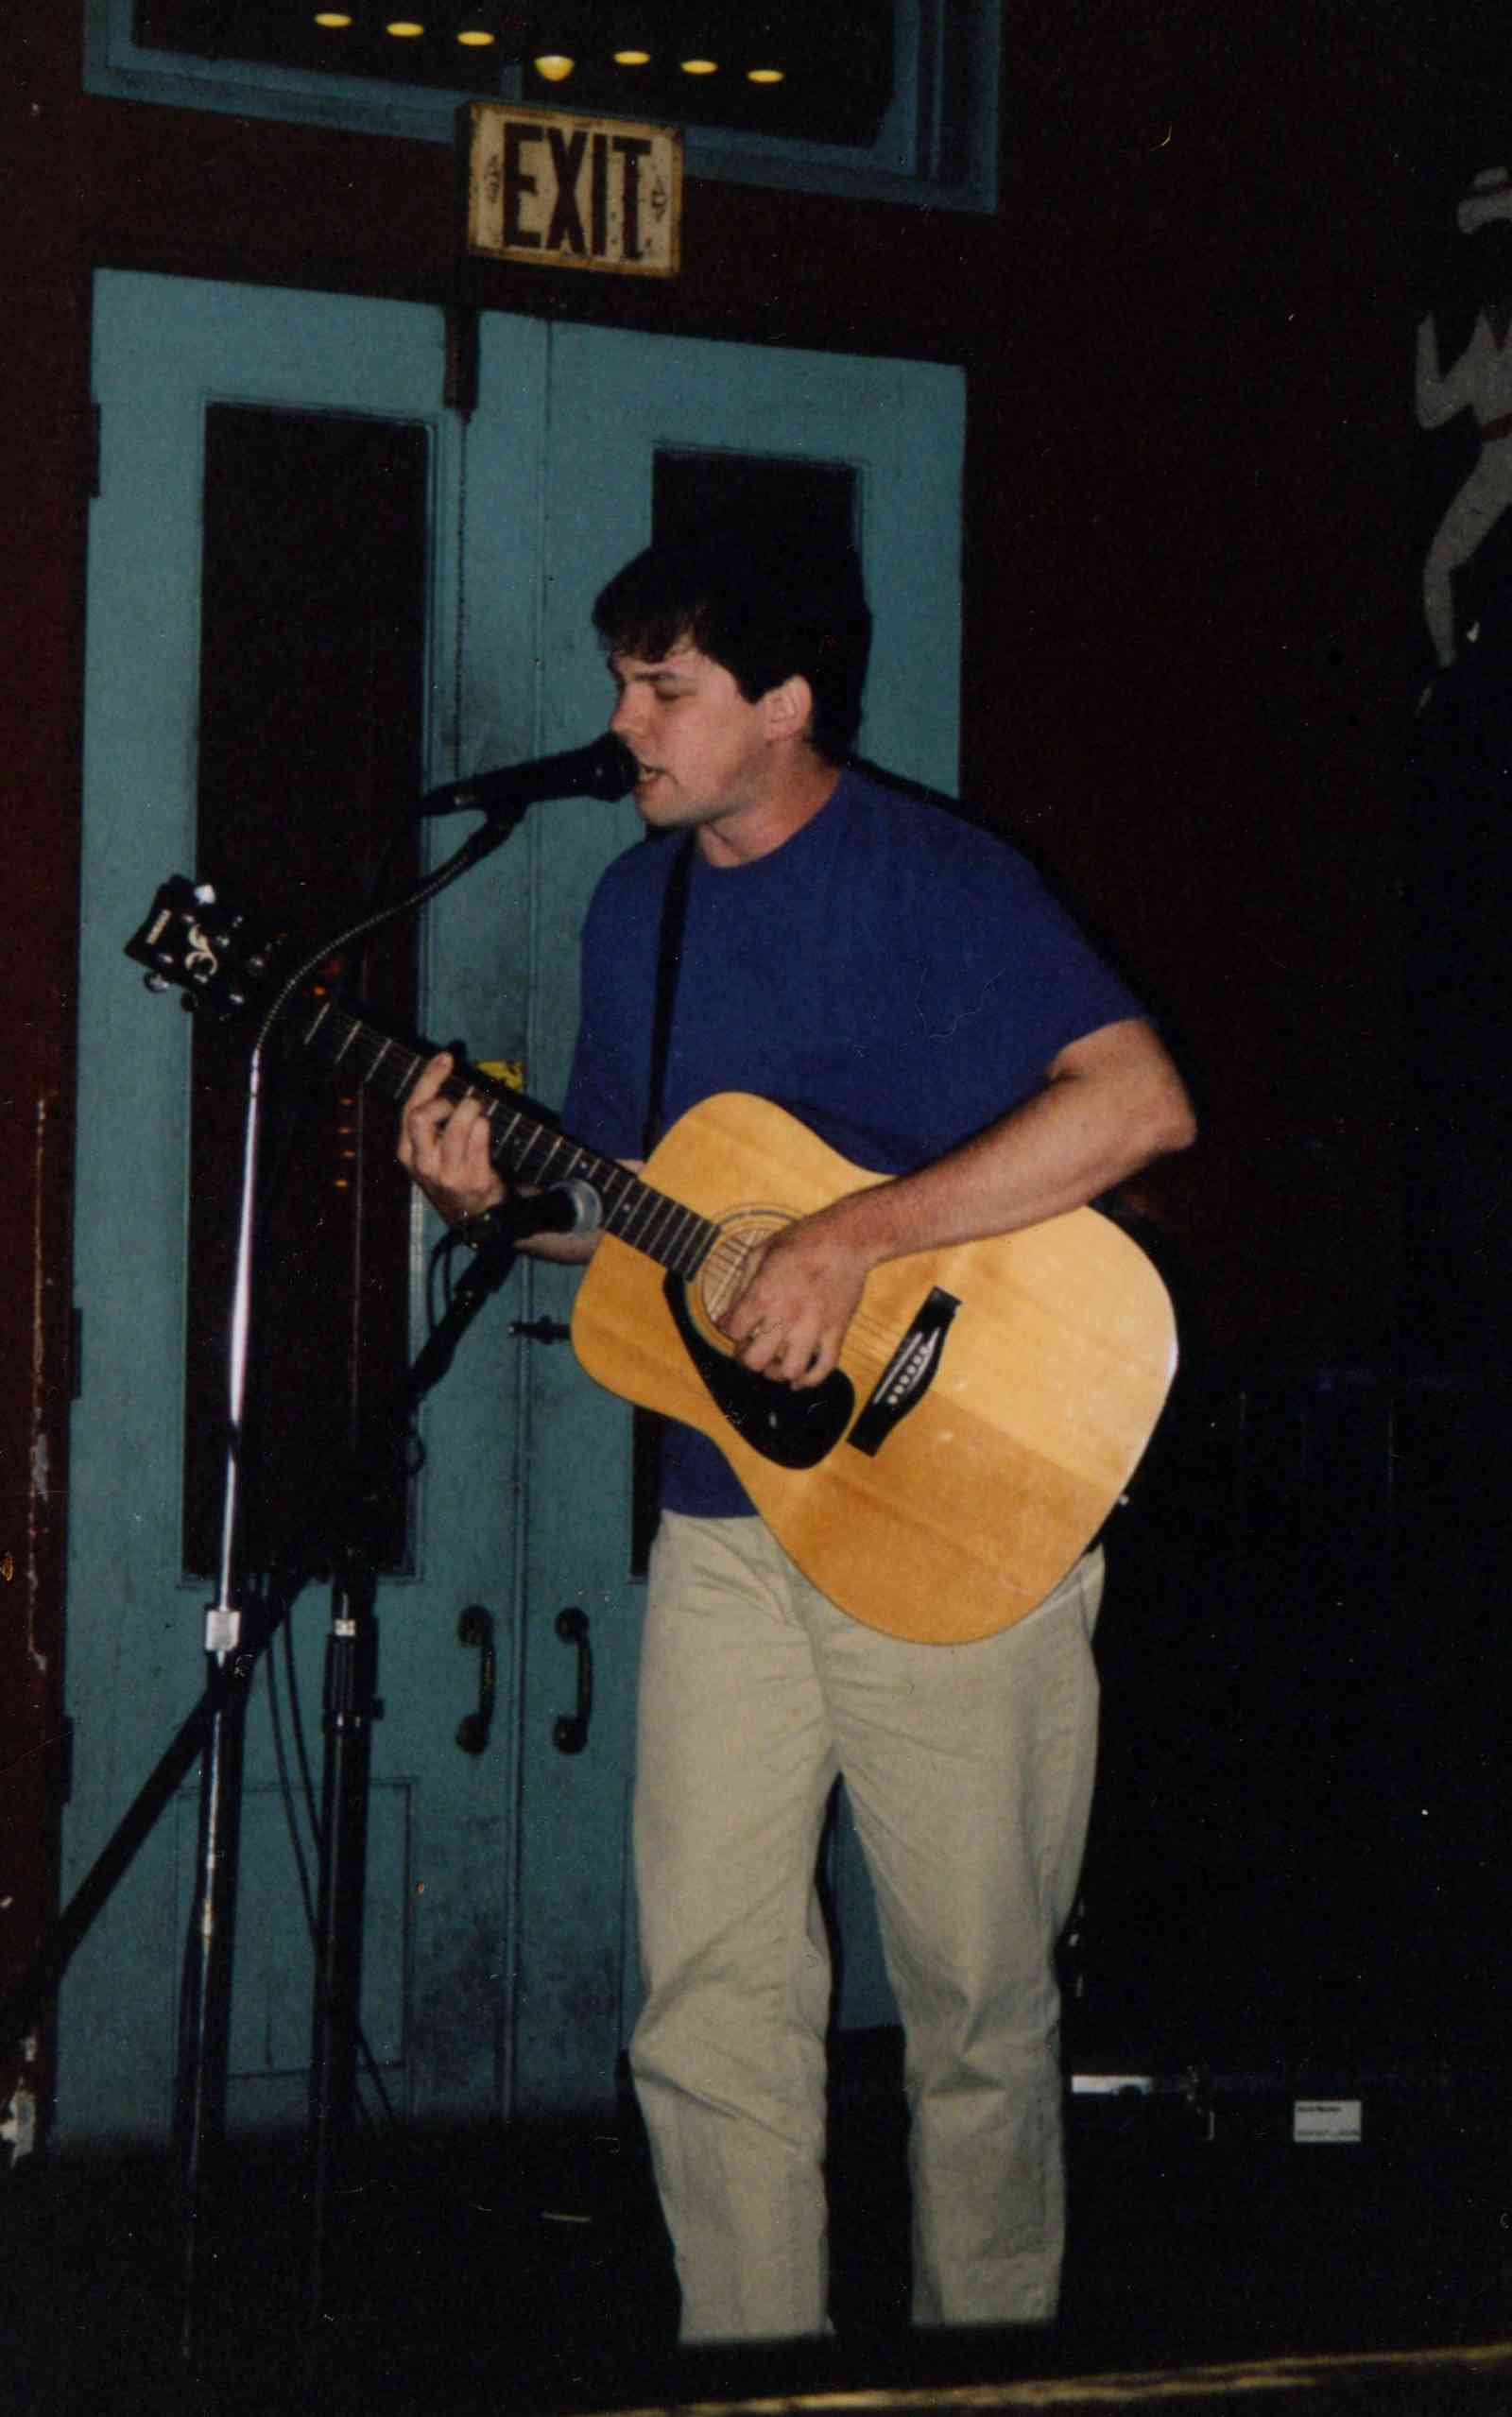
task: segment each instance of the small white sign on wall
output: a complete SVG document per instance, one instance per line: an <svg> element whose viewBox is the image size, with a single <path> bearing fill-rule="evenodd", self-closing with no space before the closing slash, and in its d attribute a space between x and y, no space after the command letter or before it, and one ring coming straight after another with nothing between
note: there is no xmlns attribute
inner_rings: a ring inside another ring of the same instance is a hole
<svg viewBox="0 0 1512 2417"><path fill-rule="evenodd" d="M1314 2099L1297 2099L1294 2104L1294 2141L1300 2143L1356 2144L1363 2140L1363 2102L1357 2098Z"/></svg>
<svg viewBox="0 0 1512 2417"><path fill-rule="evenodd" d="M459 140L465 147L468 252L540 266L644 276L676 276L680 265L682 137L680 129L493 103L473 103L459 112Z"/></svg>

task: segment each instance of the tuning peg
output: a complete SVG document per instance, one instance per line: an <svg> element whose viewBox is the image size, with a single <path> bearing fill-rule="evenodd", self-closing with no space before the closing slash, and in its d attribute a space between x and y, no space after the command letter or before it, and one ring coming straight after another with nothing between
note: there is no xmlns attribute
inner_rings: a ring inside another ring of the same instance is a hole
<svg viewBox="0 0 1512 2417"><path fill-rule="evenodd" d="M144 987L153 993L160 993L167 992L171 986L166 978L159 974L148 974L144 978Z"/></svg>
<svg viewBox="0 0 1512 2417"><path fill-rule="evenodd" d="M216 903L216 892L213 885L203 883L195 886L193 895L197 903L202 906L211 906Z"/></svg>

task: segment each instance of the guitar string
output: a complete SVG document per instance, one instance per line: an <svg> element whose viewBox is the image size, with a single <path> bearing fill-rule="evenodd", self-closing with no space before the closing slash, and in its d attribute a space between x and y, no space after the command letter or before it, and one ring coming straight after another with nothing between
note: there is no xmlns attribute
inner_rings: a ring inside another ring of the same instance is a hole
<svg viewBox="0 0 1512 2417"><path fill-rule="evenodd" d="M600 1184L612 1185L619 1196L610 1204L611 1216L631 1191L644 1195L646 1203L669 1211L671 1221L689 1220L694 1229L714 1229L715 1240L694 1269L675 1272L727 1280L738 1270L751 1245L736 1234L719 1233L716 1222L663 1194L615 1161L607 1160L544 1127L536 1127L537 1135L551 1142L551 1152L565 1147L576 1162L590 1162L601 1170ZM360 1038L371 1057L367 1079L373 1079L385 1056L394 1057L400 1079L396 1088L401 1095L423 1063L421 1054L382 1035L371 1035L357 1017L343 1010L332 1020L348 1028L343 1049ZM859 1306L847 1331L848 1346L869 1344L884 1356L897 1341L895 1326ZM455 1099L474 1098L490 1124L502 1110L524 1115L508 1097L482 1092L474 1084L459 1079L443 1086ZM673 1249L679 1252L691 1236L680 1234ZM646 1252L662 1265L673 1264L654 1250Z"/></svg>

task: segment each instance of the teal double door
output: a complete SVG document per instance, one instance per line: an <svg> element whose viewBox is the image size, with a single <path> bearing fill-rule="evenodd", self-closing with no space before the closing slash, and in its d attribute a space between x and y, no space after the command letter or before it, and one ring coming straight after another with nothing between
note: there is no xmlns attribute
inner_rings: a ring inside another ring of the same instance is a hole
<svg viewBox="0 0 1512 2417"><path fill-rule="evenodd" d="M432 308L104 272L94 303L102 464L90 537L75 1287L82 1341L73 1432L67 1695L76 1735L64 1892L89 1867L201 1689L207 1580L185 1563L189 1349L230 1307L190 1285L190 1023L145 998L121 950L168 872L198 871L207 425L218 406L404 429L421 455L423 779L427 784L582 743L603 726L611 700L589 615L596 589L648 536L665 482L840 477L877 610L864 751L905 775L954 786L963 380L947 369L481 318L473 407L447 406L444 318ZM427 2121L595 2108L608 2102L636 2000L627 1834L641 1583L634 1568L630 1416L580 1374L568 1348L513 1333L568 1314L571 1278L523 1268L477 1324L423 1412L425 1455L402 1554L378 1589L383 1718L374 1727L364 1943L363 2033L393 2101ZM520 1062L535 1097L560 1098L576 1024L578 927L595 875L638 832L631 807L565 802L536 807L506 850L429 908L419 946L421 1028L464 1036L476 1058ZM60 2016L60 2130L65 2143L162 2138L170 2121L180 1965L195 1878L197 1791L191 1780L157 1823L69 1969ZM279 2126L303 2120L312 1964L299 1880L300 1790L286 1787L293 1677L317 1766L325 1607L318 1591L301 1598L276 1728L262 1670L249 1717L230 2054L232 2124ZM491 1615L497 1697L487 1752L461 1752L457 1727L477 1695L479 1656L457 1633L464 1607ZM581 1649L557 1627L564 1608L584 1614L593 1672L587 1746L561 1752L559 1721L576 1711ZM429 1220L417 1205L408 1239L411 1342L422 1338ZM254 1324L283 1280L278 1259L255 1268ZM436 825L438 856L468 826Z"/></svg>

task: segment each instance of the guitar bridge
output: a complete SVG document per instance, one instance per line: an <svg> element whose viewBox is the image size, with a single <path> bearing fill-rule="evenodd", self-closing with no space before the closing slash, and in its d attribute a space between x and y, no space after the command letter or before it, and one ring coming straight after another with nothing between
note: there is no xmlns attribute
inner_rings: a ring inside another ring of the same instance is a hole
<svg viewBox="0 0 1512 2417"><path fill-rule="evenodd" d="M939 1286L934 1287L872 1391L847 1440L862 1453L873 1458L895 1426L922 1400L937 1373L946 1335L961 1302Z"/></svg>

